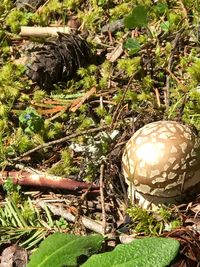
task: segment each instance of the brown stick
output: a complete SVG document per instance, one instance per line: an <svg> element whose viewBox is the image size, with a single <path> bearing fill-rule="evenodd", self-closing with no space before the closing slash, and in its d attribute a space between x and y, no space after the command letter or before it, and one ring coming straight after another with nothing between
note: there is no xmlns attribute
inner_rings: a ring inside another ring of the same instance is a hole
<svg viewBox="0 0 200 267"><path fill-rule="evenodd" d="M55 36L59 35L56 33L60 32L65 33L70 33L71 29L70 28L66 26L62 27L37 27L21 26L21 29L20 36L25 37L44 37Z"/></svg>
<svg viewBox="0 0 200 267"><path fill-rule="evenodd" d="M93 133L105 130L109 128L109 126L104 126L102 127L101 127L93 129L83 131L78 133L74 133L70 135L64 137L53 141L42 144L26 152L18 157L14 158L15 159L10 159L10 161L17 161L41 149L49 147L54 145L63 143L71 139L79 136L88 134L89 133Z"/></svg>
<svg viewBox="0 0 200 267"><path fill-rule="evenodd" d="M98 189L98 186L95 185L91 183L80 182L67 178L60 177L52 175L49 175L45 173L31 173L24 171L9 171L11 172L6 171L2 171L0 174L0 185L4 184L8 178L11 178L14 184L25 186L35 186L52 188L57 189L75 190L88 189Z"/></svg>
<svg viewBox="0 0 200 267"><path fill-rule="evenodd" d="M106 228L106 217L105 206L104 191L104 183L103 179L104 175L104 164L101 164L100 169L100 196L101 200L102 214L102 226L103 234L105 234Z"/></svg>
<svg viewBox="0 0 200 267"><path fill-rule="evenodd" d="M161 106L160 98L160 95L158 89L156 88L153 90L155 91L158 108L159 107Z"/></svg>
<svg viewBox="0 0 200 267"><path fill-rule="evenodd" d="M48 207L51 212L55 215L61 216L67 220L71 222L75 222L76 218L76 217L61 206L58 207L57 205L49 204L48 202L44 201L40 201L39 200L38 205L44 209L47 207ZM83 216L81 216L80 219L85 227L95 232L103 235L104 233L104 228L101 223L93 220L87 217ZM109 229L106 230L109 231Z"/></svg>

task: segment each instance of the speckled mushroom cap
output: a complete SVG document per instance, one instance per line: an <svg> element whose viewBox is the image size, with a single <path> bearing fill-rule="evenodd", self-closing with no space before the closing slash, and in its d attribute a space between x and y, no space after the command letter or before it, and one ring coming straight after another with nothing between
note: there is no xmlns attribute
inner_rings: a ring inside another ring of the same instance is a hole
<svg viewBox="0 0 200 267"><path fill-rule="evenodd" d="M122 160L122 167L125 178L129 184L131 182L136 191L144 195L161 196L159 197L171 198L179 196L191 187L200 182L200 141L196 134L187 126L174 121L158 121L146 125L134 133L132 137L126 144Z"/></svg>

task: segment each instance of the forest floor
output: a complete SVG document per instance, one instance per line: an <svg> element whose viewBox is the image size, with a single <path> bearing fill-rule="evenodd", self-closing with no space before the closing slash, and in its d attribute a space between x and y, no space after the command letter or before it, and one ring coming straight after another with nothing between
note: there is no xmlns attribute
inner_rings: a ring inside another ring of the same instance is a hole
<svg viewBox="0 0 200 267"><path fill-rule="evenodd" d="M161 120L175 120L194 126L199 132L200 128L200 10L198 2L193 0L186 1L114 0L95 0L91 1L73 0L36 0L3 0L0 6L0 160L1 167L0 222L0 252L3 259L3 251L12 245L17 244L29 253L38 246L41 241L51 233L61 232L85 235L94 232L107 236L109 246L114 247L120 243L125 243L138 237L149 236L164 236L176 238L182 244L179 254L171 266L199 266L200 260L200 212L199 196L187 202L168 207L164 206L155 212L131 204L127 196L127 187L121 169L121 162L124 146L133 133L148 123Z"/></svg>

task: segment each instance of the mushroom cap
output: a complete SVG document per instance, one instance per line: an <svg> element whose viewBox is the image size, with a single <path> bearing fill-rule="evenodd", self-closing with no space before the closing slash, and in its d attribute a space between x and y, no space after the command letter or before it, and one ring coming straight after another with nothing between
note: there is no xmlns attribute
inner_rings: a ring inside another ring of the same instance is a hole
<svg viewBox="0 0 200 267"><path fill-rule="evenodd" d="M200 141L197 135L187 126L175 121L157 121L146 125L134 133L130 140L126 144L122 159L122 169L127 183L131 183L134 189L135 190L143 195L156 196L163 198L170 198L172 199L182 195L187 190L191 188L195 185L200 182Z"/></svg>

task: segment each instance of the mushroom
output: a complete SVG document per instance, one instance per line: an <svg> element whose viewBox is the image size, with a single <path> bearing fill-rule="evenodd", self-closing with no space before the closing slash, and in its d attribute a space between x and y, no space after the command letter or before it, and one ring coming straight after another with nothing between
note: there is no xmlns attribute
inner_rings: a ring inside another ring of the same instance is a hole
<svg viewBox="0 0 200 267"><path fill-rule="evenodd" d="M146 125L134 133L130 140L126 144L122 159L122 167L126 182L129 186L129 197L135 200L138 200L139 204L145 208L151 207L155 207L159 204L166 203L176 203L182 200L192 188L200 192L198 185L200 182L200 140L196 133L188 126L187 126L175 121L157 121Z"/></svg>

